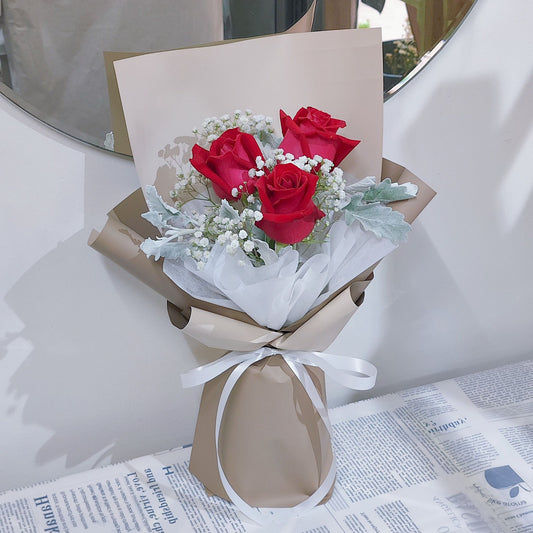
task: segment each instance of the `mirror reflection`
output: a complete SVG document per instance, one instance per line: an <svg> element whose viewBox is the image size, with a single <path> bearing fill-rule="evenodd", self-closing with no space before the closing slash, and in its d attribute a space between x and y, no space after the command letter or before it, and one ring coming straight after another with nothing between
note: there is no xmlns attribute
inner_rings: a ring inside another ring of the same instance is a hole
<svg viewBox="0 0 533 533"><path fill-rule="evenodd" d="M104 0L48 0L42 3L31 0L2 0L0 22L0 90L10 98L41 120L74 137L97 146L128 154L128 144L115 143L104 57L104 52L144 53L283 32L314 31L360 27L381 27L383 32L384 90L385 99L399 89L432 55L453 32L469 11L475 0L194 0L159 0L156 4L142 0L114 1Z"/></svg>

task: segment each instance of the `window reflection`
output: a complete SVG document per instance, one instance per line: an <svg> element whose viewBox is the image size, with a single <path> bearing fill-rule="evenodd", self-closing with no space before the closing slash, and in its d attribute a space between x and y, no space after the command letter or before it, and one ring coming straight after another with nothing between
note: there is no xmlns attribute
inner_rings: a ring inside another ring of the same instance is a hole
<svg viewBox="0 0 533 533"><path fill-rule="evenodd" d="M227 39L243 38L294 31L316 31L361 27L381 27L383 35L384 90L387 96L396 91L408 74L430 56L438 45L451 34L473 5L474 0L195 0L158 0L157 9L145 0L112 1L106 0L68 0L69 8L65 11L65 0L48 0L42 3L31 0L1 0L0 35L0 87L1 91L44 121L82 140L101 146L112 128L103 51L138 53L179 48Z"/></svg>

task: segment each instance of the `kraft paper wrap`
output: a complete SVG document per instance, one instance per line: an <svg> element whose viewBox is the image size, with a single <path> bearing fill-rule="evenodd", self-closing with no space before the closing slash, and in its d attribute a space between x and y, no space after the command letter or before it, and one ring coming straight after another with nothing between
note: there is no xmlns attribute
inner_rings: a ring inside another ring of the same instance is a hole
<svg viewBox="0 0 533 533"><path fill-rule="evenodd" d="M271 357L251 366L233 389L223 422L219 441L222 466L233 488L252 506L283 507L295 505L306 499L321 483L331 464L332 454L328 432L299 381L280 357ZM139 216L148 209L139 188L111 212L102 233L93 232L90 244L167 299L168 312L172 323L205 345L230 350L253 350L268 343L281 349L326 350L362 303L365 289L373 278L372 268L364 272L296 323L286 327L284 332L274 332L261 327L241 312L196 300L177 287L162 271L161 263L148 258L138 249L142 240L153 233L154 228ZM230 371L206 383L203 390L191 456L190 469L210 493L227 498L218 474L214 437L214 424L219 397ZM409 181L419 186L417 198L390 205L404 214L407 221L412 222L434 196L434 191L406 169L387 160L383 160L383 176L400 183ZM324 401L325 397L324 374L319 368L307 367Z"/></svg>
<svg viewBox="0 0 533 533"><path fill-rule="evenodd" d="M137 189L110 212L106 223L101 232L93 230L89 238L89 245L119 265L125 270L157 292L168 301L169 314L173 323L182 329L188 322L193 307L238 320L245 323L254 324L253 320L244 313L195 299L179 288L163 273L162 262L147 258L139 246L146 237L155 237L157 230L140 216L148 210L141 189ZM417 198L390 204L392 208L403 213L407 222L412 223L433 197L435 193L431 188L405 168L383 158L382 179L390 177L392 181L400 183L411 182L419 186ZM359 275L350 283L352 299L355 303L362 295L371 278L373 267ZM328 299L323 305L311 310L301 320L283 329L290 331L297 329L332 299L348 287L343 287ZM157 183L158 189L160 185L159 179Z"/></svg>
<svg viewBox="0 0 533 533"><path fill-rule="evenodd" d="M363 141L342 163L343 170L358 179L368 176L389 177L397 183L412 182L419 186L416 199L391 204L392 208L402 212L409 223L413 221L436 193L404 167L381 158L382 108L381 36L379 30L343 30L338 31L277 36L213 46L132 57L114 63L131 146L141 185L155 184L162 196L173 187L173 175L162 166L157 152L178 135L183 135L208 116L218 116L239 108L277 117L280 108L292 115L301 106L312 105L346 121L348 125L340 134ZM316 490L327 473L332 460L330 436L303 387L280 356L272 356L249 367L232 390L223 420L219 441L221 462L230 484L249 505L263 507L289 507L300 503ZM162 262L147 258L138 248L143 239L154 234L154 229L139 216L147 210L140 188L109 213L108 221L100 233L93 231L88 243L167 299L169 316L173 324L206 345L228 350L251 351L266 344L282 349L321 351L329 346L362 302L376 265L372 265L295 323L278 332L266 329L243 313L194 299L170 281L162 272ZM227 497L220 480L216 461L215 438L215 412L229 370L204 386L189 468L211 493ZM314 76L309 81L295 65L318 65L328 65L329 76ZM325 403L324 375L321 369L307 368ZM249 83L258 77L259 64L263 83ZM193 144L194 137L181 137L177 140Z"/></svg>
<svg viewBox="0 0 533 533"><path fill-rule="evenodd" d="M126 155L132 155L130 143L117 81L114 66L115 61L138 56L144 54L137 52L114 52L108 51L103 53L107 83L112 130L114 137L114 151ZM316 7L316 0L315 0L308 9L306 13L291 27L280 34L286 34L306 32L311 31L313 23ZM231 41L206 42L203 46L211 46L225 44ZM230 42L240 41L236 39Z"/></svg>
<svg viewBox="0 0 533 533"><path fill-rule="evenodd" d="M260 507L292 507L303 501L315 491L328 473L333 457L329 434L301 384L280 356L272 356L249 367L233 390L223 419L219 441L221 464L232 487L249 505ZM219 477L214 442L214 432L217 403L231 370L207 383L204 387L191 455L189 469L204 485L209 492L228 499ZM324 374L319 368L306 367L324 402L325 398Z"/></svg>

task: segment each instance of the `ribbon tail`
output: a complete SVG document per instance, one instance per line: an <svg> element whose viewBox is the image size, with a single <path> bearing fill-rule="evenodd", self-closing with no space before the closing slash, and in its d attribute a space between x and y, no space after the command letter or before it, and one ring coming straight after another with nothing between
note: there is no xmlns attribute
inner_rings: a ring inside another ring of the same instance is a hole
<svg viewBox="0 0 533 533"><path fill-rule="evenodd" d="M336 462L334 454L327 474L315 492L296 506L288 508L262 508L263 514L258 508L252 507L243 500L232 487L227 478L221 463L219 445L220 428L226 405L232 390L247 368L256 361L250 360L241 363L233 370L225 384L220 398L216 416L215 431L217 462L221 482L229 498L240 511L253 521L263 526L278 523L282 520L293 518L316 507L326 496L334 485L336 473ZM281 354L304 388L331 436L332 430L327 410L311 378L304 365L293 361L287 354ZM266 352L262 358L273 354ZM269 512L266 516L263 512Z"/></svg>
<svg viewBox="0 0 533 533"><path fill-rule="evenodd" d="M217 462L219 474L223 487L233 504L244 514L249 518L258 524L265 525L265 519L261 514L258 509L251 506L247 503L238 495L229 482L226 476L221 463L219 445L220 428L226 405L232 390L239 379L248 367L255 362L255 359L243 362L236 367L230 375L223 388L217 409L215 427L215 445Z"/></svg>
<svg viewBox="0 0 533 533"><path fill-rule="evenodd" d="M328 411L305 365L320 367L327 375L343 385L358 390L368 390L374 385L377 372L376 367L370 363L361 359L318 352L285 351L268 347L263 347L253 352L231 352L210 364L199 367L182 375L183 387L190 387L203 384L233 367L234 367L224 385L217 407L215 425L215 447L219 476L223 487L229 499L242 513L253 521L263 526L277 524L308 511L322 502L334 485L336 474L336 461L333 448L330 468L317 489L306 499L292 508L259 508L251 506L241 498L233 488L226 476L221 462L219 444L220 430L227 403L234 387L249 366L269 356L280 354L303 387L331 437L333 436ZM327 462L326 449L322 448L322 463Z"/></svg>

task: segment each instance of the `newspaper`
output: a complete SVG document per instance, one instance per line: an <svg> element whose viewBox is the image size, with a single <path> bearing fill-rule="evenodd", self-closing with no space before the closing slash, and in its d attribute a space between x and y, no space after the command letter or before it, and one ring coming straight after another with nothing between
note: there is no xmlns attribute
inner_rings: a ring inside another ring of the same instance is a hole
<svg viewBox="0 0 533 533"><path fill-rule="evenodd" d="M369 532L402 533L430 532L521 533L533 532L533 364L531 360L351 404L330 410L338 467L336 488L330 501L305 515L276 525L271 531L303 533ZM188 471L190 448L179 448L0 494L0 533L26 533L94 531L99 532L242 532L263 530L222 499L206 495L203 487Z"/></svg>

